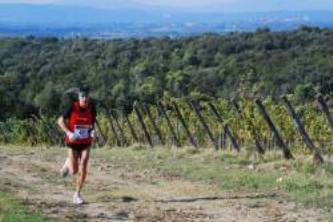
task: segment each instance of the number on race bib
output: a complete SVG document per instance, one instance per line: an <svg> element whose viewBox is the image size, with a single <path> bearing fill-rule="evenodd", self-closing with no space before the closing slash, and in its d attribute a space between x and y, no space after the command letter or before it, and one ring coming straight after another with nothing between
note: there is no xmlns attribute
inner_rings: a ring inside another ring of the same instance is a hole
<svg viewBox="0 0 333 222"><path fill-rule="evenodd" d="M75 125L74 133L78 135L79 135L79 139L85 139L90 137L89 132L89 128L88 128L85 126L79 125Z"/></svg>

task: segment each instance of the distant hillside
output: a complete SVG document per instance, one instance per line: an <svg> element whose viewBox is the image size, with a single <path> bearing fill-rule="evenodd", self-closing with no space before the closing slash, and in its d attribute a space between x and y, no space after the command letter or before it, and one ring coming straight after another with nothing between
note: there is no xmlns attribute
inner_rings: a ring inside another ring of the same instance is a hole
<svg viewBox="0 0 333 222"><path fill-rule="evenodd" d="M53 25L62 26L72 26L89 25L98 23L99 25L121 22L132 22L136 21L140 22L149 21L149 17L156 16L156 13L149 13L149 14L142 10L131 9L107 10L98 9L87 7L68 6L50 5L39 5L17 4L0 4L0 21L3 25L7 24L26 25L32 25L49 26Z"/></svg>
<svg viewBox="0 0 333 222"><path fill-rule="evenodd" d="M9 116L24 117L39 109L46 114L52 115L60 112L63 105L64 92L68 89L81 83L88 83L92 89L93 96L103 101L111 107L132 107L134 101L139 100L147 102L155 102L164 97L174 97L181 98L190 96L199 99L226 98L237 97L246 90L247 95L278 98L282 95L293 93L300 102L311 99L319 92L329 96L333 96L333 29L321 29L314 27L303 27L296 31L288 32L272 32L267 29L260 29L253 33L230 33L225 35L207 34L194 37L172 39L166 37L160 38L101 40L82 38L65 39L61 38L37 38L33 37L21 38L0 38L0 119Z"/></svg>
<svg viewBox="0 0 333 222"><path fill-rule="evenodd" d="M208 32L216 32L220 33L232 31L253 31L260 27L266 26L274 30L288 30L295 29L302 25L308 25L322 27L333 27L333 11L272 12L227 14L223 13L197 13L156 8L131 8L121 7L118 9L99 9L87 7L82 7L51 5L6 4L0 4L0 35L22 36L33 35L43 36L47 35L58 36L70 36L74 31L75 35L95 37L130 37L171 35L187 35Z"/></svg>

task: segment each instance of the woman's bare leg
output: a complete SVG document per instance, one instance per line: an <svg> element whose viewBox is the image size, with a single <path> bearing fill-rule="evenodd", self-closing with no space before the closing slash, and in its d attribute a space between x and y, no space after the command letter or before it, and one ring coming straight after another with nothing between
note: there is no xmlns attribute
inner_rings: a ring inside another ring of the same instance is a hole
<svg viewBox="0 0 333 222"><path fill-rule="evenodd" d="M68 162L67 167L68 165L69 172L71 175L75 175L78 171L78 167L80 160L79 162L80 155L79 151L73 150L74 149L69 149L68 152Z"/></svg>
<svg viewBox="0 0 333 222"><path fill-rule="evenodd" d="M78 165L79 169L79 175L77 179L76 192L79 193L80 193L81 190L85 181L87 174L87 168L90 155L90 148L88 148L82 151L81 150L80 160Z"/></svg>

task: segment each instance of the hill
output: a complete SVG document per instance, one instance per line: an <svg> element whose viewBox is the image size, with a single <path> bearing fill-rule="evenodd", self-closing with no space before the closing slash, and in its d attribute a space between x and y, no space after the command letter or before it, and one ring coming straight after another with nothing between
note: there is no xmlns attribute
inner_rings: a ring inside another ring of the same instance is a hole
<svg viewBox="0 0 333 222"><path fill-rule="evenodd" d="M254 33L232 33L225 35L209 34L193 37L171 39L166 37L161 38L101 40L82 38L67 39L59 38L36 38L32 36L25 38L1 38L0 43L0 96L1 118L8 116L23 117L38 110L50 115L58 114L62 108L62 99L66 90L81 83L86 83L91 86L94 97L104 101L109 107L116 107L131 106L135 100L150 102L157 102L163 97L194 97L198 99L231 98L239 95L242 86L247 87L255 96L270 96L277 98L284 94L294 93L301 101L311 99L319 92L328 95L333 95L333 69L332 62L333 30L308 27L303 27L296 31L288 32L272 32L267 29L259 29Z"/></svg>

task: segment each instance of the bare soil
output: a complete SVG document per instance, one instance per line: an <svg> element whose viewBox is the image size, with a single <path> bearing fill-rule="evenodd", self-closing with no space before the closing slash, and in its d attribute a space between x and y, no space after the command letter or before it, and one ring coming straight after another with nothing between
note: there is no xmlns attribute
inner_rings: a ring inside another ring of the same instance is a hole
<svg viewBox="0 0 333 222"><path fill-rule="evenodd" d="M313 209L305 208L300 204L288 201L285 195L277 191L272 191L268 193L257 193L247 192L227 193L220 191L217 187L201 182L195 182L187 180L172 172L153 172L148 170L142 171L130 168L125 162L111 162L97 154L99 150L94 150L90 161L88 178L82 194L86 202L81 206L76 206L71 203L74 190L74 177L61 178L59 171L65 159L66 150L61 148L55 149L45 149L30 151L26 149L13 150L0 148L0 191L8 192L21 199L31 212L38 212L57 221L202 221L319 221L329 221L329 216L319 209Z"/></svg>

